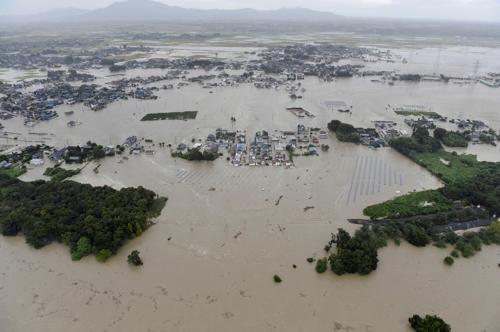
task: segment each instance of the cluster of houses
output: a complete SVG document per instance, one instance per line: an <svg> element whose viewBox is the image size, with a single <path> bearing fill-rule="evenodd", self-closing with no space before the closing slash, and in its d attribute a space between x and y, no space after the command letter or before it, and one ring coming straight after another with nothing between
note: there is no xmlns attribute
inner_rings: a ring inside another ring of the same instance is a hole
<svg viewBox="0 0 500 332"><path fill-rule="evenodd" d="M298 125L297 130L283 131L277 131L273 130L256 132L254 139L249 141L245 131L235 131L218 128L214 134L209 134L204 143L194 143L191 149L202 149L217 154L221 148L225 148L232 158L232 165L237 166L245 165L254 166L270 165L279 166L292 166L293 162L290 157L290 149L302 148L306 148L308 152L312 154L317 152L315 144L319 144L319 139L328 139L327 132L316 128L308 128L303 125ZM177 147L177 151L183 151L189 147L184 143L180 143ZM319 132L319 138L314 135Z"/></svg>
<svg viewBox="0 0 500 332"><path fill-rule="evenodd" d="M49 120L57 114L51 110L58 105L65 103L72 105L76 103L82 103L86 106L95 111L103 109L110 103L122 99L134 98L141 99L156 99L157 97L152 92L159 89L155 87L142 88L135 87L129 83L114 82L110 87L102 87L96 84L83 84L79 86L74 86L67 83L53 83L45 85L43 88L28 92L22 92L12 88L6 87L6 84L0 85L0 92L7 96L0 98L0 109L12 115L3 115L6 120L14 115L18 115L28 118L32 124L38 121Z"/></svg>
<svg viewBox="0 0 500 332"><path fill-rule="evenodd" d="M134 52L152 52L154 49L146 47L116 47L112 46L100 47L92 47L81 49L77 49L83 46L97 46L104 41L102 38L82 38L78 39L70 39L50 41L26 42L4 44L0 45L0 68L10 68L22 70L32 70L52 68L61 68L62 66L71 65L71 68L80 69L89 69L97 66L101 66L102 60L111 56L116 57L122 55L128 55ZM59 50L75 49L70 56Z"/></svg>
<svg viewBox="0 0 500 332"><path fill-rule="evenodd" d="M437 126L434 123L434 119L427 117L423 116L423 117L416 119L405 119L404 122L411 127L421 127L429 129L433 129Z"/></svg>
<svg viewBox="0 0 500 332"><path fill-rule="evenodd" d="M392 139L402 136L407 136L410 134L405 130L399 130L395 128L393 121L376 120L378 121L374 121L375 130L376 134L374 134L374 129L367 129L362 132L360 127L357 130L361 137L362 142L366 144L374 143L371 145L373 146L377 144L383 146ZM378 137L375 136L378 134ZM363 136L360 135L363 134Z"/></svg>
<svg viewBox="0 0 500 332"><path fill-rule="evenodd" d="M30 159L30 165L42 165L44 162L44 156L50 154L50 152L45 145L40 146L40 145L35 146L31 145L24 148L20 153L16 153L10 156L9 159L0 162L0 168L8 168L12 166L20 161L24 159Z"/></svg>

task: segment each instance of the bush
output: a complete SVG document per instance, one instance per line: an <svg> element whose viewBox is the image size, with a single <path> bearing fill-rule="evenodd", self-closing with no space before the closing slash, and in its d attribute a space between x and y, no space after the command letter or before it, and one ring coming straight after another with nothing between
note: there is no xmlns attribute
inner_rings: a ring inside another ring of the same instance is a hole
<svg viewBox="0 0 500 332"><path fill-rule="evenodd" d="M456 250L452 250L451 255L452 256L456 258L459 258L459 252Z"/></svg>
<svg viewBox="0 0 500 332"><path fill-rule="evenodd" d="M143 265L143 262L139 255L140 252L136 250L133 250L129 256L128 254L127 261L128 263L136 266Z"/></svg>
<svg viewBox="0 0 500 332"><path fill-rule="evenodd" d="M316 266L315 268L317 273L321 274L325 272L327 269L327 258L325 257L326 258L319 259L316 264Z"/></svg>
<svg viewBox="0 0 500 332"><path fill-rule="evenodd" d="M308 259L307 257L307 261L310 263L314 262L314 258L313 257L309 257Z"/></svg>
<svg viewBox="0 0 500 332"><path fill-rule="evenodd" d="M111 250L105 249L101 249L96 255L96 259L101 262L105 262L111 255L112 254Z"/></svg>
<svg viewBox="0 0 500 332"><path fill-rule="evenodd" d="M277 283L281 283L282 281L282 280L278 275L274 275L274 277L273 277L275 282Z"/></svg>
<svg viewBox="0 0 500 332"><path fill-rule="evenodd" d="M417 315L414 315L408 319L408 320L412 328L417 332L451 332L451 327L447 324L440 318L434 315L435 316L426 315L424 319Z"/></svg>
<svg viewBox="0 0 500 332"><path fill-rule="evenodd" d="M468 258L474 255L474 249L471 244L465 244L464 249L463 248L462 253L463 257Z"/></svg>
<svg viewBox="0 0 500 332"><path fill-rule="evenodd" d="M436 242L435 241L434 246L435 246L439 248L446 248L446 242L444 240L440 240Z"/></svg>
<svg viewBox="0 0 500 332"><path fill-rule="evenodd" d="M444 261L446 264L451 266L452 264L453 266L454 260L452 257L448 256L447 255L444 259Z"/></svg>
<svg viewBox="0 0 500 332"><path fill-rule="evenodd" d="M75 251L71 254L72 260L79 260L83 257L92 253L92 246L89 239L85 237L81 237L77 243L76 247L77 247Z"/></svg>

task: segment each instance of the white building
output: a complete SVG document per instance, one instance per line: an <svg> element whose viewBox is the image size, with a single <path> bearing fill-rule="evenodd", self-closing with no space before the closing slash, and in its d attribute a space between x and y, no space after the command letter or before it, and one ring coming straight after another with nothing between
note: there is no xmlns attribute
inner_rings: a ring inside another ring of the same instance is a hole
<svg viewBox="0 0 500 332"><path fill-rule="evenodd" d="M42 159L34 159L30 160L30 165L34 165L36 166L44 164L44 160Z"/></svg>

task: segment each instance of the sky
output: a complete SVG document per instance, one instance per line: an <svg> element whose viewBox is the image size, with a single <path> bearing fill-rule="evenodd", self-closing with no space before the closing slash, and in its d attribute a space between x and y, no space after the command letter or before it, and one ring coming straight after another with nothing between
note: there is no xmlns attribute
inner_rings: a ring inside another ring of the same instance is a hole
<svg viewBox="0 0 500 332"><path fill-rule="evenodd" d="M354 17L381 17L439 19L486 21L495 21L500 22L500 0L306 0L178 0L155 0L167 4L187 8L212 9L227 9L250 8L261 10L270 10L274 9L300 7L331 12L342 15ZM0 0L0 15L24 15L40 13L52 9L70 7L85 9L94 9L107 6L119 0Z"/></svg>

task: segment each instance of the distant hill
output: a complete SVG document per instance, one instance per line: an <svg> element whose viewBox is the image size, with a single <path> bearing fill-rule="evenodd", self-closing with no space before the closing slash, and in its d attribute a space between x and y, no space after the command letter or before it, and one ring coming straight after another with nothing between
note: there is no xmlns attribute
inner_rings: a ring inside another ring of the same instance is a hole
<svg viewBox="0 0 500 332"><path fill-rule="evenodd" d="M0 20L2 23L15 22L24 22L47 21L55 21L68 20L73 18L76 16L89 12L89 10L84 10L76 8L66 7L68 8L56 8L39 14L33 15L2 16L0 16Z"/></svg>
<svg viewBox="0 0 500 332"><path fill-rule="evenodd" d="M0 23L19 22L52 21L108 21L161 20L200 20L204 21L211 20L273 20L280 21L287 20L316 21L341 19L343 16L328 12L317 11L303 8L284 8L276 10L266 11L260 11L252 9L222 10L218 9L208 10L183 8L175 6L171 6L158 2L150 0L127 0L129 1L116 2L104 8L95 9L91 11L74 8L59 8L47 11L36 15L14 16L0 16Z"/></svg>
<svg viewBox="0 0 500 332"><path fill-rule="evenodd" d="M107 7L98 9L74 17L71 19L82 20L100 20L112 21L131 20L332 20L342 18L342 16L327 12L323 12L300 8L283 9L268 11L259 11L252 9L224 10L215 9L213 10L189 9L168 5L154 1L148 0L129 0L122 2L116 2Z"/></svg>

